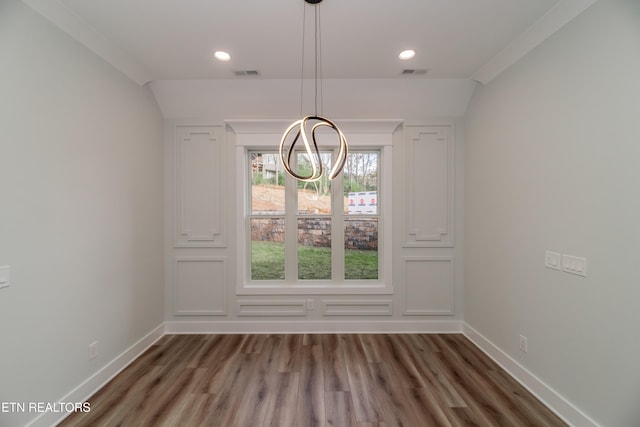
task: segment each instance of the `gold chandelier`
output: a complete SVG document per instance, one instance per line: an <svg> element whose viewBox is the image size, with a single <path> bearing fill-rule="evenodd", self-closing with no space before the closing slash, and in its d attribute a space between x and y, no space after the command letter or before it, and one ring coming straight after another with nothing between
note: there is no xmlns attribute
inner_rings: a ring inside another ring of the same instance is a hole
<svg viewBox="0 0 640 427"><path fill-rule="evenodd" d="M303 0L314 7L314 36L315 58L314 76L315 90L315 113L293 122L284 132L279 147L279 155L284 168L289 175L298 180L308 182L314 182L320 180L326 168L323 164L316 139L316 133L319 128L326 127L334 130L338 139L339 148L337 160L329 172L329 179L333 180L342 172L348 155L348 146L345 136L334 122L318 114L318 71L322 68L319 60L320 32L320 24L319 3L323 0ZM291 160L295 150L295 145L301 142L304 146L304 154L307 158L311 166L311 173L303 174L298 170L294 170L291 164ZM304 66L304 45L305 19L303 14L303 68Z"/></svg>

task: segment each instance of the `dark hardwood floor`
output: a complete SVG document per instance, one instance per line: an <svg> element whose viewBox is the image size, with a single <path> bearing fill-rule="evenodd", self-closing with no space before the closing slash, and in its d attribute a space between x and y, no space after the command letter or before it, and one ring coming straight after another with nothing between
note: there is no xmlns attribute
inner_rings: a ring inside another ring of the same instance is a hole
<svg viewBox="0 0 640 427"><path fill-rule="evenodd" d="M324 334L304 335L166 335L91 398L91 412L75 413L62 422L61 426L203 426L280 427L329 426L333 427L522 426L562 426L566 425L463 336L456 334Z"/></svg>

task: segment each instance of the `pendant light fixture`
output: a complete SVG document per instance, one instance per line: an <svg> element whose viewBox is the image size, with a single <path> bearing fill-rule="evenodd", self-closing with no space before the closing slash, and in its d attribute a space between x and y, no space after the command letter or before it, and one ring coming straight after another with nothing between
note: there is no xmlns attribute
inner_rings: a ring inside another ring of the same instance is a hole
<svg viewBox="0 0 640 427"><path fill-rule="evenodd" d="M314 8L314 36L315 58L314 64L315 102L315 111L313 115L309 115L293 122L285 131L281 139L279 150L280 159L286 172L297 180L308 182L319 181L327 167L323 165L322 160L316 139L316 133L319 128L327 127L335 131L339 145L338 157L329 172L329 179L333 180L342 172L347 158L348 148L345 136L334 122L320 115L318 107L318 74L321 69L320 56L320 24L319 3L323 0L303 0ZM298 167L295 171L291 162L297 145L300 141L304 146L304 153L311 167L310 173L301 173ZM304 72L304 49L305 17L303 13L303 63L302 67ZM301 88L301 106L303 93ZM301 79L305 79L302 74Z"/></svg>

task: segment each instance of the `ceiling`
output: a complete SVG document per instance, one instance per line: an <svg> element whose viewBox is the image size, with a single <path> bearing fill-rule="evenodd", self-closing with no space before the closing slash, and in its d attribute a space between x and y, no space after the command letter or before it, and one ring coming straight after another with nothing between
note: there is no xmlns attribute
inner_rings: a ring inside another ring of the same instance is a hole
<svg viewBox="0 0 640 427"><path fill-rule="evenodd" d="M302 26L304 10L308 19L306 41L312 41L313 7L299 0L22 0L141 84L154 80L268 79L296 79L300 77L302 65ZM413 78L486 80L509 65L588 6L593 0L326 0L318 6L321 16L322 52L322 77L328 79L380 79ZM312 77L313 45L305 47L305 56L309 61L304 68L305 76ZM227 50L233 59L225 63L211 59L215 50ZM418 52L414 59L407 61L398 60L398 53L408 47ZM237 77L235 71L258 70L258 77ZM402 74L403 69L428 70L427 74L407 76Z"/></svg>

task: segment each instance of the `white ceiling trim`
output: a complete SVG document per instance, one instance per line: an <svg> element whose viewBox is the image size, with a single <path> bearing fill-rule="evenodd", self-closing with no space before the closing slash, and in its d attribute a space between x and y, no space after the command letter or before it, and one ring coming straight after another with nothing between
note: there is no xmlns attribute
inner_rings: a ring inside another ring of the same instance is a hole
<svg viewBox="0 0 640 427"><path fill-rule="evenodd" d="M84 45L124 74L138 84L143 85L153 80L152 75L132 57L109 41L100 33L93 28L80 17L57 0L21 0L26 4L76 40Z"/></svg>
<svg viewBox="0 0 640 427"><path fill-rule="evenodd" d="M504 71L523 57L541 43L597 1L598 0L563 0L557 4L505 48L473 74L471 78L483 84L488 83Z"/></svg>
<svg viewBox="0 0 640 427"><path fill-rule="evenodd" d="M344 133L355 134L391 134L403 123L403 119L334 119L330 119L337 124ZM236 134L281 134L293 121L298 119L283 120L277 119L229 119L224 122L231 127ZM326 132L332 133L331 130Z"/></svg>

